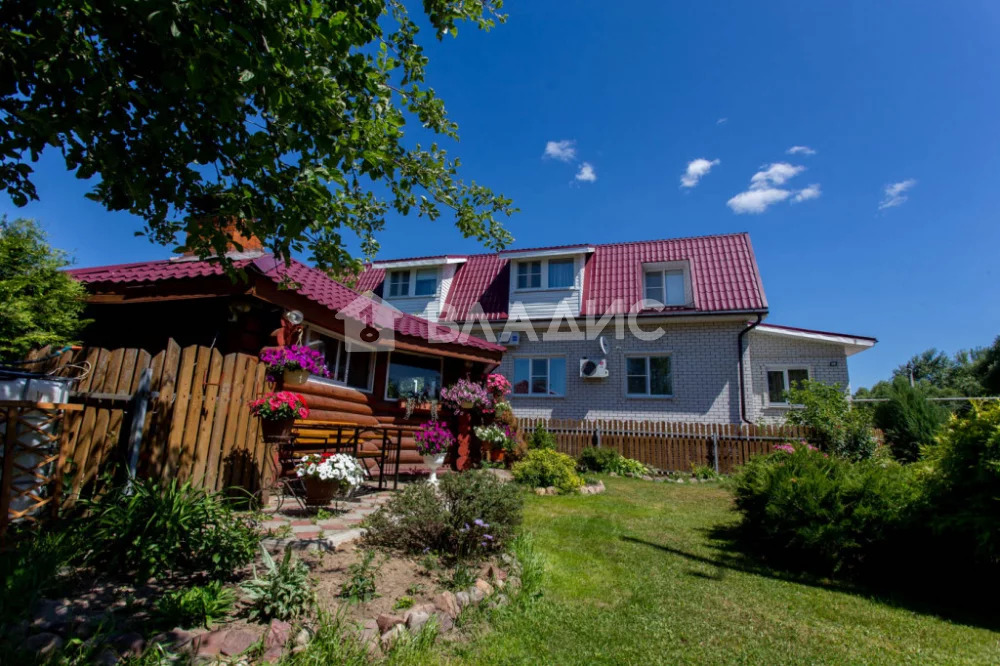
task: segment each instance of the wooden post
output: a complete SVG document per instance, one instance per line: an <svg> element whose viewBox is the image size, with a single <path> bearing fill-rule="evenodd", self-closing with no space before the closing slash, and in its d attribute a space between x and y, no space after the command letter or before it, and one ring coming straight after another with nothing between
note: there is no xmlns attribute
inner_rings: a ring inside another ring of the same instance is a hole
<svg viewBox="0 0 1000 666"><path fill-rule="evenodd" d="M130 422L128 441L129 452L128 469L125 494L131 496L133 489L133 483L137 473L140 452L142 444L142 437L149 400L151 393L152 367L147 367L142 372L137 389L132 398L128 411Z"/></svg>
<svg viewBox="0 0 1000 666"><path fill-rule="evenodd" d="M457 437L457 446L456 469L460 471L466 470L471 468L473 463L472 459L471 442L472 435L471 422L471 415L463 409L458 416Z"/></svg>

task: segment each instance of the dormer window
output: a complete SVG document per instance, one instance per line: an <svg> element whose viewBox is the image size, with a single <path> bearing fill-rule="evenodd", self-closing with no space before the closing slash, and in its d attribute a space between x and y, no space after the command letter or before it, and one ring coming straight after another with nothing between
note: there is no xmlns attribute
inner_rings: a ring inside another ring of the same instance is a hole
<svg viewBox="0 0 1000 666"><path fill-rule="evenodd" d="M677 265L647 265L644 269L644 298L648 301L653 301L668 306L681 306L686 305L690 302L685 268Z"/></svg>
<svg viewBox="0 0 1000 666"><path fill-rule="evenodd" d="M402 270L390 271L388 278L388 298L396 298L415 296L434 296L437 290L438 278L438 271L435 267L428 269Z"/></svg>
<svg viewBox="0 0 1000 666"><path fill-rule="evenodd" d="M560 289L571 290L576 287L576 260L572 257L517 261L515 265L515 291L532 290L553 290Z"/></svg>

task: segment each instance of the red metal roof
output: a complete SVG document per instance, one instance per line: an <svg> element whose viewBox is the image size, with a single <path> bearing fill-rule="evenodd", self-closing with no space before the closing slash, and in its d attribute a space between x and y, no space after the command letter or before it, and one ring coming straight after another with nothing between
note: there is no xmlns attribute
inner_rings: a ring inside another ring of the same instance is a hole
<svg viewBox="0 0 1000 666"><path fill-rule="evenodd" d="M586 261L581 315L599 316L610 313L629 312L643 297L642 263L689 261L694 299L693 306L663 308L668 312L718 313L768 310L767 302L748 233L596 245ZM484 317L489 320L507 319L510 274L509 261L502 253L472 255L458 268L447 296L444 313L449 320L459 321ZM384 278L384 273L368 267L361 279L366 288L375 290ZM584 246L578 244L548 248L528 248L517 252Z"/></svg>
<svg viewBox="0 0 1000 666"><path fill-rule="evenodd" d="M458 333L449 327L433 323L413 315L401 313L375 300L363 296L330 277L325 273L294 260L287 265L266 254L254 259L241 259L234 262L237 267L258 272L277 283L296 283L290 290L347 317L368 325L375 324L384 328L392 327L395 333L435 343L447 343L492 351L504 351L504 347L470 335ZM69 270L71 276L84 283L141 284L174 279L187 279L224 274L221 265L215 262L191 260L164 260Z"/></svg>

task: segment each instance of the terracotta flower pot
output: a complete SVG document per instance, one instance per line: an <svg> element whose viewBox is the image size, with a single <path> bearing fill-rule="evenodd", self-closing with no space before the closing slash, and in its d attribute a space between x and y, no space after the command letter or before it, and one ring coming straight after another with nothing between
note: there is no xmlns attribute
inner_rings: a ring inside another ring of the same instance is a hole
<svg viewBox="0 0 1000 666"><path fill-rule="evenodd" d="M291 434L294 423L294 419L271 420L266 419L262 419L260 425L262 434L265 442L272 441L287 441Z"/></svg>
<svg viewBox="0 0 1000 666"><path fill-rule="evenodd" d="M346 496L345 488L349 489L348 485L334 480L323 480L316 477L304 477L303 482L306 492L306 500L308 505L322 505L329 504L335 497Z"/></svg>
<svg viewBox="0 0 1000 666"><path fill-rule="evenodd" d="M299 385L304 384L308 381L309 373L307 370L293 370L285 369L283 375L283 384L288 385Z"/></svg>
<svg viewBox="0 0 1000 666"><path fill-rule="evenodd" d="M466 410L469 410L473 408L474 404L474 402L470 401L464 401L462 402L461 403L461 407Z"/></svg>

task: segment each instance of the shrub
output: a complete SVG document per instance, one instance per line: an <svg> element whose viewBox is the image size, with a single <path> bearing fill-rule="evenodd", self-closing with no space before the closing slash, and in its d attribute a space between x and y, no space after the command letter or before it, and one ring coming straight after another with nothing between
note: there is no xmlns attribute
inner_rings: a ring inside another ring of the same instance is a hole
<svg viewBox="0 0 1000 666"><path fill-rule="evenodd" d="M609 467L608 471L624 476L637 477L645 476L649 474L649 468L644 464L637 460L627 458L623 456L619 456Z"/></svg>
<svg viewBox="0 0 1000 666"><path fill-rule="evenodd" d="M745 533L769 558L824 574L854 572L865 566L876 569L890 558L892 551L902 543L921 489L914 470L891 462L884 464L868 461L855 463L797 445L791 452L782 451L752 458L735 477L736 506L743 515L742 526Z"/></svg>
<svg viewBox="0 0 1000 666"><path fill-rule="evenodd" d="M354 602L366 602L376 598L376 580L380 567L375 561L375 552L371 550L366 550L359 561L352 564L348 567L349 579L343 583L340 592L340 597L349 599Z"/></svg>
<svg viewBox="0 0 1000 666"><path fill-rule="evenodd" d="M708 480L717 479L719 475L712 466L706 465L700 465L692 463L691 470L692 477L702 480Z"/></svg>
<svg viewBox="0 0 1000 666"><path fill-rule="evenodd" d="M874 424L884 431L886 442L890 447L895 458L905 462L912 462L919 458L921 447L934 444L936 435L948 418L948 410L929 401L923 391L910 385L905 378L899 377L893 382L887 402L878 403L874 411Z"/></svg>
<svg viewBox="0 0 1000 666"><path fill-rule="evenodd" d="M584 471L599 472L607 472L620 456L616 450L608 448L592 447L585 447L580 453L578 460L579 465Z"/></svg>
<svg viewBox="0 0 1000 666"><path fill-rule="evenodd" d="M543 487L554 486L562 492L573 492L583 485L582 479L575 473L576 463L570 456L553 450L540 449L528 451L524 459L513 465L512 472L515 480L522 484L534 487Z"/></svg>
<svg viewBox="0 0 1000 666"><path fill-rule="evenodd" d="M266 571L263 576L259 576L255 568L253 578L241 586L248 597L251 605L249 612L250 618L265 621L273 619L286 620L296 617L312 604L315 597L308 577L309 569L305 564L293 557L291 549L287 548L280 564L276 563L266 549L262 547L261 552Z"/></svg>
<svg viewBox="0 0 1000 666"><path fill-rule="evenodd" d="M995 403L982 406L974 406L964 417L952 417L941 436L939 445L927 449L927 460L937 468L929 481L927 520L931 527L952 549L964 548L979 562L995 565L1000 564L1000 404Z"/></svg>
<svg viewBox="0 0 1000 666"><path fill-rule="evenodd" d="M853 409L839 385L828 385L821 382L808 380L799 382L788 393L790 403L801 406L787 412L786 423L811 427L813 433L810 440L825 452L852 460L868 459L873 455L878 445L871 428L871 416L867 410Z"/></svg>
<svg viewBox="0 0 1000 666"><path fill-rule="evenodd" d="M156 604L156 614L165 625L171 627L177 626L186 627L202 626L209 629L215 621L223 617L229 612L236 600L236 594L230 589L224 588L220 581L213 581L204 586L197 586L169 592L160 597Z"/></svg>
<svg viewBox="0 0 1000 666"><path fill-rule="evenodd" d="M162 488L154 479L134 482L132 493L128 494L124 487L113 489L99 498L84 504L93 514L85 528L91 547L90 558L116 571L136 571L141 575L161 576L176 572L205 572L212 578L226 577L252 560L259 541L259 534L252 519L236 515L229 500L219 494L206 492L187 483L180 484L175 480Z"/></svg>
<svg viewBox="0 0 1000 666"><path fill-rule="evenodd" d="M57 572L77 556L84 543L79 532L71 529L59 531L43 531L18 535L10 534L7 538L16 537L20 539L14 548L0 551L0 626L14 622L27 613L35 601L53 590L58 583Z"/></svg>
<svg viewBox="0 0 1000 666"><path fill-rule="evenodd" d="M366 519L365 542L373 546L396 549L415 554L433 551L449 554L458 558L475 556L505 549L521 521L523 500L517 488L510 484L505 484L492 474L481 471L468 471L457 474L448 474L440 478L437 492L430 484L411 484L392 497L387 504Z"/></svg>
<svg viewBox="0 0 1000 666"><path fill-rule="evenodd" d="M527 446L529 450L556 450L556 441L552 434L539 422L527 439Z"/></svg>

